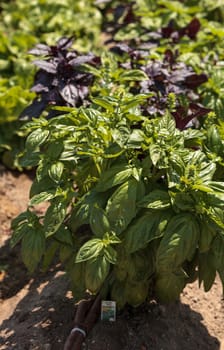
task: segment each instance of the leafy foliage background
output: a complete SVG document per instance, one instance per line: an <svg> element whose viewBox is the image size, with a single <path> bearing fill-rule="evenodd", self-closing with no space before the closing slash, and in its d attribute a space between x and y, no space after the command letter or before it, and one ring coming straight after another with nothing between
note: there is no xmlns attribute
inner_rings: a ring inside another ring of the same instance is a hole
<svg viewBox="0 0 224 350"><path fill-rule="evenodd" d="M67 0L62 2L48 0L44 1L36 0L32 1L24 0L18 0L14 1L5 1L1 2L0 21L0 120L1 127L0 136L0 151L10 150L3 159L8 166L13 166L12 155L21 143L15 135L21 123L18 122L18 118L23 109L31 102L35 95L30 90L33 82L35 70L34 66L31 62L32 58L28 53L29 49L39 42L52 44L63 35L76 36L75 46L82 51L86 52L94 47L97 48L101 43L100 32L101 18L101 14L95 6L93 1L73 1ZM92 26L88 25L91 20Z"/></svg>
<svg viewBox="0 0 224 350"><path fill-rule="evenodd" d="M17 1L3 4L1 12L11 34L6 38L3 30L2 69L2 102L13 101L5 119L2 124L16 120L16 113L29 120L16 132L25 137L25 145L17 153L16 164L20 167L36 167L36 177L31 188L29 208L13 221L12 247L21 241L22 257L31 273L41 264L45 270L54 256L58 254L72 282L75 297L79 298L87 289L94 294L99 292L116 300L120 308L128 303L135 307L153 296L165 302L178 298L185 285L197 278L206 291L211 288L217 271L224 282L224 229L223 210L224 202L223 157L224 152L223 133L223 0L215 4L210 1L145 1L127 2L99 1L58 3L49 1ZM34 69L30 63L31 58L23 54L32 44L37 45L29 52L40 58L34 62L39 69L34 76ZM43 217L38 217L34 207L43 201L47 201L49 205ZM5 139L1 142L3 148L14 149ZM10 92L15 99L6 98ZM86 21L92 17L92 26ZM34 84L30 93L31 79ZM108 47L103 45L105 39Z"/></svg>

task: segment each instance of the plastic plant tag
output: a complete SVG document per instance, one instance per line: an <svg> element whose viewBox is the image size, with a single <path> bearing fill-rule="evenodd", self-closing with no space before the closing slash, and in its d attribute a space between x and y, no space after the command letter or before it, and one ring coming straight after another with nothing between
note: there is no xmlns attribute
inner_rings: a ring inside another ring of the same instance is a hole
<svg viewBox="0 0 224 350"><path fill-rule="evenodd" d="M116 302L114 301L102 301L101 304L101 320L104 321L116 321Z"/></svg>

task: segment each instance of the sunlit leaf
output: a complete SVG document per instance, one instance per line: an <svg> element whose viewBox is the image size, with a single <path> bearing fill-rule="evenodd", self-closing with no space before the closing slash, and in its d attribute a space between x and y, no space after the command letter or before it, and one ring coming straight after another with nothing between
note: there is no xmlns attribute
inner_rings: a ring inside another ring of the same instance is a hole
<svg viewBox="0 0 224 350"><path fill-rule="evenodd" d="M104 245L101 239L97 238L95 238L88 241L82 246L77 254L75 262L78 263L84 261L85 261L98 257L98 256L101 252L104 246Z"/></svg>

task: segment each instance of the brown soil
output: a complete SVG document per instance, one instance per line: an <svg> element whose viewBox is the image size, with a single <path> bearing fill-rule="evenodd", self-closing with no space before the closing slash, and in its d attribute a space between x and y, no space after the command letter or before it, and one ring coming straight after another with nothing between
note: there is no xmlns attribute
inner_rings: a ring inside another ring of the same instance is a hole
<svg viewBox="0 0 224 350"><path fill-rule="evenodd" d="M39 273L29 276L21 261L19 248L11 250L9 246L10 230L10 220L26 208L31 181L28 175L8 172L1 166L0 171L0 297L0 349L17 350L62 350L64 342L72 327L72 321L74 314L74 303L65 274L60 269L60 265L53 266L48 273ZM192 350L196 349L207 350L224 350L224 302L222 298L222 288L218 277L210 292L206 293L195 283L186 287L181 297L181 301L168 305L159 305L152 301L149 305L136 309L127 309L117 317L117 321L112 323L98 322L86 340L83 349L96 350Z"/></svg>

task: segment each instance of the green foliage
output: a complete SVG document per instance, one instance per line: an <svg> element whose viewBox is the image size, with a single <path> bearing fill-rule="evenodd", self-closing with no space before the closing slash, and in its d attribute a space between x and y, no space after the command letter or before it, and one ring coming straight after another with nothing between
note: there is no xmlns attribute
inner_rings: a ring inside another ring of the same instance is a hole
<svg viewBox="0 0 224 350"><path fill-rule="evenodd" d="M76 39L75 44L75 48L83 52L94 49L97 50L101 44L101 40L100 30L102 17L100 11L97 9L92 0L84 1L75 1L67 0L62 2L49 0L44 1L36 0L32 1L24 0L17 0L1 3L0 21L0 123L1 127L0 136L0 151L9 150L3 154L3 160L5 164L11 167L17 165L13 163L14 154L17 149L21 149L24 146L16 133L19 127L11 123L16 121L23 110L31 101L34 98L35 94L29 91L32 85L35 71L34 67L31 63L31 56L27 53L35 44L47 42L50 45L54 45L56 39L64 35L74 36Z"/></svg>
<svg viewBox="0 0 224 350"><path fill-rule="evenodd" d="M41 1L16 0L1 4L0 20L0 42L0 123L1 127L0 138L1 152L7 150L4 157L7 163L12 163L16 149L23 147L22 142L18 140L16 131L18 127L14 123L12 128L7 124L15 121L23 110L34 97L34 93L29 92L36 69L30 64L31 58L26 52L39 42L53 45L61 37L66 35L75 37L74 48L82 52L92 50L101 54L105 39L124 42L134 42L134 46L138 47L146 54L145 59L162 59L165 51L170 49L180 53L178 60L193 66L198 73L203 72L208 73L210 78L204 91L203 98L204 104L216 112L218 117L222 117L223 106L222 89L222 67L219 62L223 60L223 44L224 32L222 26L224 13L222 0L212 4L211 0L189 1L153 1L139 0L133 3L125 2L123 8L119 8L120 1L109 1L96 3L92 0L85 1L81 0L77 1L66 0L62 2L49 0ZM129 69L121 72L116 70L117 77L110 68L109 70L113 81L117 79L119 83L137 80L144 75L142 71L134 69L129 78ZM160 36L165 27L174 32L172 37ZM151 46L149 52L145 51L144 44ZM97 74L97 69L91 67L90 72ZM193 22L189 28L190 21L197 19L201 23ZM184 28L185 32L183 36L178 31ZM108 70L105 63L105 78ZM105 90L101 93L107 95ZM154 39L153 33L157 33ZM19 167L18 163L13 165Z"/></svg>
<svg viewBox="0 0 224 350"><path fill-rule="evenodd" d="M207 116L197 120L178 128L178 122L186 118L183 112L175 116L177 97L173 91L166 94L167 104L161 114L157 109L150 115L144 113L146 104L162 94L158 81L155 89L142 93L138 88L150 80L142 66L162 57L171 42L165 38L137 61L104 51L101 55L101 66L83 64L81 68L94 76L88 103L78 108L54 107L60 114L52 119L34 118L23 126L21 131L26 137L25 147L18 156L19 165L36 167L36 177L31 188L28 210L12 221L13 232L12 245L22 242L22 254L25 264L31 272L41 263L45 269L57 251L71 280L75 298L79 298L86 289L94 294L107 291L110 297L116 300L120 308L128 303L136 307L152 296L164 302L177 299L186 284L197 278L207 292L211 288L217 271L224 285L224 213L224 184L223 180L224 132L222 97L222 67L215 63L214 57L222 58L223 32L220 24L224 8L209 1L161 1L157 3L152 1L137 1L132 10L142 19L125 27L121 25L116 31L116 39L144 38L143 27L150 27L156 30L174 20L178 31L181 24L187 26L194 16L200 19L202 28L195 37L185 36L173 46L182 53L178 59L181 63L190 61L196 72L200 73L204 70L210 74L207 83L199 88L200 101L212 110ZM110 6L115 9L119 1L100 5L105 16L112 20ZM34 206L46 200L49 205L43 216L38 216ZM183 107L189 105L188 97L178 95ZM196 93L195 79L202 76L194 74L192 94ZM125 15L119 19L120 25L125 19ZM214 62L215 68L211 73Z"/></svg>
<svg viewBox="0 0 224 350"><path fill-rule="evenodd" d="M24 260L31 270L36 263L31 256L36 250L36 260L42 256L44 248L40 248L39 238L44 234L47 246L56 240L61 248L61 257L73 281L78 273L82 290L88 289L95 294L108 285L112 297L116 298L121 306L127 302L136 307L148 297L150 283L155 283L154 288L157 297L164 302L177 298L187 282L195 276L195 269L186 268L197 259L199 281L204 283L205 291L211 287L216 271L223 271L222 253L218 246L223 246L222 234L224 226L222 209L224 205L224 185L216 176L217 159L209 157L209 152L218 150L214 146L217 137L216 129L205 129L203 125L197 132L192 127L183 132L176 128L174 119L168 110L163 117L147 118L141 115L138 106L145 100L136 94L131 105L131 83L118 79L106 80L113 88L108 96L104 96L107 86L101 86L101 78L95 82L95 90L100 94L94 97L92 105L88 108L73 109L68 113L49 120L42 118L28 123L23 128L28 134L26 141L26 149L21 155L22 162L32 162L36 156L37 176L31 189L30 214L38 224L36 233L29 236L28 245L32 245L32 252L28 248ZM21 238L25 243L27 238L21 234L29 225L22 215L21 223L16 219L13 224L14 230L13 240L17 243ZM32 208L42 201L49 201L49 206L43 218L38 218ZM211 262L209 271L203 261L209 253ZM193 148L187 146L189 138L201 147ZM118 283L123 285L123 295L117 296ZM74 295L80 292L80 286L73 282ZM129 70L129 80L133 72L133 83L136 78L136 71ZM115 57L107 56L111 67ZM105 73L103 68L97 72L99 77ZM116 76L116 70L106 74ZM71 239L61 239L58 235Z"/></svg>

